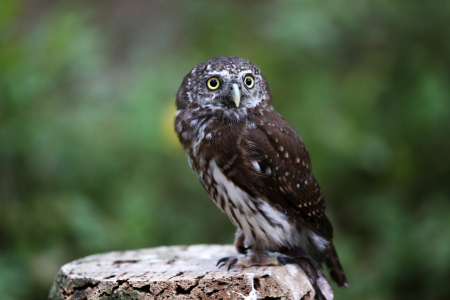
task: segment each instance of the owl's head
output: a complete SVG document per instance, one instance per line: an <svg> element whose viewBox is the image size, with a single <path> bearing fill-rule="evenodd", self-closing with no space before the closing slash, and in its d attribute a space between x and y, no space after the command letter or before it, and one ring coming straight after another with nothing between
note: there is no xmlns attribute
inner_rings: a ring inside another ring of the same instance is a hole
<svg viewBox="0 0 450 300"><path fill-rule="evenodd" d="M181 86L178 91L177 96L177 109L195 109L202 108L214 111L220 111L225 114L238 116L247 115L249 109L262 105L270 105L270 94L268 85L257 66L246 60L235 57L231 57L219 56L199 64L186 75Z"/></svg>

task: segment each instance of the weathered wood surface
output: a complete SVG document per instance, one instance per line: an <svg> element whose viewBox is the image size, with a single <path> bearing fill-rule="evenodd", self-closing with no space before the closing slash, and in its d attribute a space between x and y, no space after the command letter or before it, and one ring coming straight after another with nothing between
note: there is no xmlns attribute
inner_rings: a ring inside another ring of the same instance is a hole
<svg viewBox="0 0 450 300"><path fill-rule="evenodd" d="M267 299L292 299L313 300L315 293L310 282L301 268L294 264L272 267L254 267L243 269L239 267L235 267L228 271L223 267L219 269L216 265L217 260L223 257L237 255L233 246L209 245L196 245L194 246L182 246L162 247L132 251L116 252L94 255L74 261L63 266L58 274L50 291L49 299L54 300L68 299L75 300L99 300L115 299L132 300L167 299L242 299L246 300Z"/></svg>

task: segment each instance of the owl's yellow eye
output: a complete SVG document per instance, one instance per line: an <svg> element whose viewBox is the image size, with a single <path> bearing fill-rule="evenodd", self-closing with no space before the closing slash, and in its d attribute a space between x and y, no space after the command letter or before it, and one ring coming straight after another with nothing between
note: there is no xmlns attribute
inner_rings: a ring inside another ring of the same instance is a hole
<svg viewBox="0 0 450 300"><path fill-rule="evenodd" d="M248 88L252 88L254 85L254 80L253 76L249 75L248 75L244 78L244 82L245 84Z"/></svg>
<svg viewBox="0 0 450 300"><path fill-rule="evenodd" d="M215 90L220 86L220 82L218 78L216 77L212 77L207 80L207 85L210 90Z"/></svg>

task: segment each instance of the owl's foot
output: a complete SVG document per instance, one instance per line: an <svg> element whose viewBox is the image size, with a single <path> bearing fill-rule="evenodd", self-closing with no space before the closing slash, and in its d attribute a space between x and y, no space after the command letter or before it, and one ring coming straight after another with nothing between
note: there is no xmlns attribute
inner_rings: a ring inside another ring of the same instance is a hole
<svg viewBox="0 0 450 300"><path fill-rule="evenodd" d="M228 266L228 271L234 266L239 266L245 268L252 266L274 266L285 265L286 263L285 259L280 256L271 256L265 255L259 254L261 255L251 255L240 258L232 257L225 257L221 259L217 262L216 266L220 267L224 266Z"/></svg>

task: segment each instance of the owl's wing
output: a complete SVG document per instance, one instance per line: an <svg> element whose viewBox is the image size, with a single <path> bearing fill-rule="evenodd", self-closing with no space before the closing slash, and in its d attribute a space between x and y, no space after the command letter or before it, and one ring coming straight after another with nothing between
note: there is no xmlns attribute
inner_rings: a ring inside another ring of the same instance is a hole
<svg viewBox="0 0 450 300"><path fill-rule="evenodd" d="M308 153L302 140L295 130L274 110L262 118L256 119L253 126L249 126L241 143L248 143L241 148L248 149L252 166L256 168L257 174L253 178L252 184L264 194L266 199L285 213L297 219L300 223L326 238L332 238L333 232L331 224L324 213L326 205L320 188L311 171L311 163Z"/></svg>

